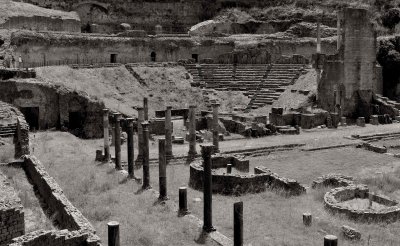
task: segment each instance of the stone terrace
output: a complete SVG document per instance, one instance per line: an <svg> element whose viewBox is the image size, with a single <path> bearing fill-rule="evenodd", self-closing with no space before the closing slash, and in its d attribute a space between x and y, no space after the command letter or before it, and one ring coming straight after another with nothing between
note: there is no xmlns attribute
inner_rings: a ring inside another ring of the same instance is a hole
<svg viewBox="0 0 400 246"><path fill-rule="evenodd" d="M245 95L252 99L249 105L249 108L257 108L266 105L270 105L278 98L288 85L292 84L298 77L304 68L304 64L238 64L236 67L232 64L189 64L185 66L189 72L193 75L193 85L212 89L223 90L228 90L243 91Z"/></svg>

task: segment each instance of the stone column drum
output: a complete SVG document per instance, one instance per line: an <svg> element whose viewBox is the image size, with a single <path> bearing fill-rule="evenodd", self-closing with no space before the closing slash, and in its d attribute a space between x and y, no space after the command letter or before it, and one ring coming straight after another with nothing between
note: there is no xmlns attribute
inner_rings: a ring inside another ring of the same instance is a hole
<svg viewBox="0 0 400 246"><path fill-rule="evenodd" d="M138 120L137 124L138 132L138 155L136 161L136 165L139 166L143 164L143 143L144 145L143 138L143 133L142 124L144 121L144 111L143 107L139 107L137 108L138 112Z"/></svg>
<svg viewBox="0 0 400 246"><path fill-rule="evenodd" d="M165 129L166 151L167 163L169 162L167 161L173 157L172 148L172 118L171 114L172 106L168 106L166 107L165 116Z"/></svg>
<svg viewBox="0 0 400 246"><path fill-rule="evenodd" d="M109 161L110 159L110 152L109 135L109 110L107 109L103 109L103 119L104 137L104 161Z"/></svg>
<svg viewBox="0 0 400 246"><path fill-rule="evenodd" d="M219 124L219 119L218 121L219 116L218 109L220 104L219 103L215 103L212 105L213 111L213 144L215 148L215 152L219 152L219 130L218 132Z"/></svg>
<svg viewBox="0 0 400 246"><path fill-rule="evenodd" d="M121 164L121 134L120 119L121 115L119 113L115 113L114 115L115 121L115 144L114 142L115 148L115 168L119 170L121 170L122 169Z"/></svg>
<svg viewBox="0 0 400 246"><path fill-rule="evenodd" d="M196 106L192 105L190 105L189 110L189 151L188 153L189 159L193 159L192 160L196 157L197 153L196 148L196 116L195 112Z"/></svg>

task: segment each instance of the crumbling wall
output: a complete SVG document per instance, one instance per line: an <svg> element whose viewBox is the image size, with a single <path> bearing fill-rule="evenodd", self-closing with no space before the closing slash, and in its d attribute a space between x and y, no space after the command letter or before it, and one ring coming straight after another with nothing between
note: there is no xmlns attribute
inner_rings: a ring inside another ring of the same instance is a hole
<svg viewBox="0 0 400 246"><path fill-rule="evenodd" d="M30 154L29 135L29 126L23 116L18 116L17 121L17 126L15 135L14 139L15 151L15 155L14 153L15 158L18 158L24 155L28 155Z"/></svg>
<svg viewBox="0 0 400 246"><path fill-rule="evenodd" d="M14 105L21 109L26 108L38 108L38 129L59 128L65 127L69 129L73 122L70 122L70 113L78 112L81 121L76 123L78 128L77 135L84 138L101 138L103 133L102 124L102 111L104 104L89 98L81 92L72 91L62 87L40 82L33 81L2 81L0 84L0 100Z"/></svg>
<svg viewBox="0 0 400 246"><path fill-rule="evenodd" d="M236 53L239 63L264 63L280 61L283 56L291 56L296 53L305 60L310 60L312 55L315 51L316 44L314 39L287 40L273 39L266 39L255 42L250 37L246 38L227 37L215 38L176 37L172 36L166 37L150 37L124 38L109 36L74 34L35 33L24 31L13 33L10 43L16 47L15 54L21 56L27 66L34 67L44 64L83 63L100 63L111 62L111 54L115 54L117 63L152 62L152 53L156 62L174 62L191 59L193 54L197 54L199 60L212 59L214 63L232 63ZM336 41L327 39L322 42L322 51L330 55L336 52Z"/></svg>
<svg viewBox="0 0 400 246"><path fill-rule="evenodd" d="M13 246L32 245L34 246L49 245L99 246L101 240L95 235L96 231L87 219L83 216L79 210L74 207L66 197L62 190L56 182L45 170L44 166L33 156L24 156L22 166L27 176L31 181L44 201L49 212L61 231L42 231L34 232L18 238L13 239Z"/></svg>
<svg viewBox="0 0 400 246"><path fill-rule="evenodd" d="M13 238L23 235L25 230L24 216L23 207L17 193L10 185L6 180L6 177L0 172L0 216L1 220L0 225L0 246L4 246L11 242Z"/></svg>
<svg viewBox="0 0 400 246"><path fill-rule="evenodd" d="M0 25L0 29L25 29L35 31L50 31L71 32L81 32L81 24L79 19L65 19L57 17L33 16L13 16L6 21Z"/></svg>

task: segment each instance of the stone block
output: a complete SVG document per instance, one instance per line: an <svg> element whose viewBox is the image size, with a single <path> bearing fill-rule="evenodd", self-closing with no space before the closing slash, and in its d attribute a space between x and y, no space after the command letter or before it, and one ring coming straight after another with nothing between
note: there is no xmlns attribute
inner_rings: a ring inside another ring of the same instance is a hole
<svg viewBox="0 0 400 246"><path fill-rule="evenodd" d="M379 125L379 119L378 115L372 115L370 121L371 124L374 125Z"/></svg>
<svg viewBox="0 0 400 246"><path fill-rule="evenodd" d="M302 114L301 117L301 128L304 129L310 129L314 127L315 126L314 124L315 114Z"/></svg>
<svg viewBox="0 0 400 246"><path fill-rule="evenodd" d="M182 137L174 137L174 140L173 138L172 143L177 144L184 144L184 138Z"/></svg>
<svg viewBox="0 0 400 246"><path fill-rule="evenodd" d="M357 118L356 122L357 126L364 127L365 127L365 118L364 117L361 117Z"/></svg>
<svg viewBox="0 0 400 246"><path fill-rule="evenodd" d="M281 107L272 107L271 112L273 114L282 115L283 113L283 108Z"/></svg>
<svg viewBox="0 0 400 246"><path fill-rule="evenodd" d="M345 225L343 225L341 229L342 229L343 235L345 239L352 240L360 240L361 238L361 233L357 230L349 226Z"/></svg>

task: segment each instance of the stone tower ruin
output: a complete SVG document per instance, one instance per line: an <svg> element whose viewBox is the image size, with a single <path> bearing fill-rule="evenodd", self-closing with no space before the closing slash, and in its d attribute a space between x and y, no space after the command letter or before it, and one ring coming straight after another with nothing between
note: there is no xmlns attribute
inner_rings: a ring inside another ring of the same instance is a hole
<svg viewBox="0 0 400 246"><path fill-rule="evenodd" d="M344 116L353 118L362 116L368 118L371 114L371 105L375 93L380 93L380 91L382 81L379 77L379 69L376 58L377 37L374 24L370 20L372 19L367 9L353 8L344 8L338 15L338 54L324 57L322 64L318 69L322 68L321 78L318 82L318 101L320 106L324 109L331 112L337 112Z"/></svg>

